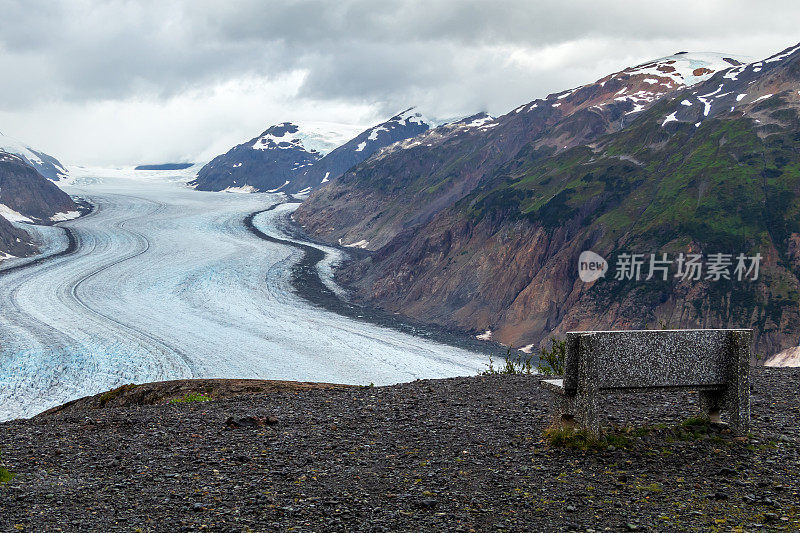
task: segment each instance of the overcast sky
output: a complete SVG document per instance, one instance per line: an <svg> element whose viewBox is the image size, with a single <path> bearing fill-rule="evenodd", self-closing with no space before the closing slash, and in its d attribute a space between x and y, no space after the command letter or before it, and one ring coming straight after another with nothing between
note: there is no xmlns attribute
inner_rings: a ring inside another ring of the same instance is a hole
<svg viewBox="0 0 800 533"><path fill-rule="evenodd" d="M233 1L165 0L128 2L0 0L0 131L46 151L70 164L112 165L183 160L206 160L256 135L273 123L285 121L339 122L368 126L414 104L429 116L447 117L485 110L498 115L534 98L592 81L614 71L678 51L717 51L763 58L800 41L798 1L649 1L435 0Z"/></svg>

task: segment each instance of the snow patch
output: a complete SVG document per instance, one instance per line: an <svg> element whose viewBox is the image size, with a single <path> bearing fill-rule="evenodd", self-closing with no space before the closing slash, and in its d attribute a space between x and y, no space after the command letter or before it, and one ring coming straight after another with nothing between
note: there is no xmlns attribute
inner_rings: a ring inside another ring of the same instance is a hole
<svg viewBox="0 0 800 533"><path fill-rule="evenodd" d="M0 215L1 215L8 220L14 222L32 222L32 220L4 204L0 204Z"/></svg>
<svg viewBox="0 0 800 533"><path fill-rule="evenodd" d="M794 48L785 52L776 55L764 61L764 63L770 63L780 61L797 51L800 50L800 44Z"/></svg>
<svg viewBox="0 0 800 533"><path fill-rule="evenodd" d="M249 185L245 185L237 187L228 187L220 192L233 193L252 193L259 192L253 186Z"/></svg>
<svg viewBox="0 0 800 533"><path fill-rule="evenodd" d="M677 117L676 116L677 112L673 112L673 113L666 117L664 121L662 123L662 127L666 125L668 123L674 121L678 121Z"/></svg>
<svg viewBox="0 0 800 533"><path fill-rule="evenodd" d="M291 182L288 180L286 180L283 185L280 186L274 189L266 191L272 193L277 192Z"/></svg>
<svg viewBox="0 0 800 533"><path fill-rule="evenodd" d="M76 210L72 210L74 211L59 212L50 217L50 221L57 222L71 220L80 217L80 212Z"/></svg>
<svg viewBox="0 0 800 533"><path fill-rule="evenodd" d="M475 338L479 340L487 340L487 341L492 339L492 330L488 329L482 334L476 335Z"/></svg>
<svg viewBox="0 0 800 533"><path fill-rule="evenodd" d="M343 246L348 247L362 248L363 249L367 247L369 243L369 241L365 240L361 240L350 244L343 244Z"/></svg>
<svg viewBox="0 0 800 533"><path fill-rule="evenodd" d="M382 126L378 126L374 128L373 128L370 133L368 137L368 140L370 140L374 141L378 139L378 135L381 131L385 131L387 132L390 130Z"/></svg>

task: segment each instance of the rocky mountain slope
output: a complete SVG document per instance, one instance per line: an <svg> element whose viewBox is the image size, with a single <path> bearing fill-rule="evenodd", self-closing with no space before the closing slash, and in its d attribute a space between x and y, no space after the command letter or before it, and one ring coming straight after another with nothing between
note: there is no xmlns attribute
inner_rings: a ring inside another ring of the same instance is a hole
<svg viewBox="0 0 800 533"><path fill-rule="evenodd" d="M30 235L20 226L15 225L10 222L23 222L47 224L77 216L78 208L71 198L19 156L0 150L0 251L3 257L12 256L28 256L36 250Z"/></svg>
<svg viewBox="0 0 800 533"><path fill-rule="evenodd" d="M604 134L621 130L658 99L687 85L706 79L719 70L742 63L733 56L680 53L611 74L595 82L530 102L497 119L486 117L444 125L381 152L330 186L326 186L312 196L296 213L296 219L313 233L343 243L368 242L368 249L377 250L406 229L430 220L434 215L470 192L524 147L530 150L539 148L555 153L589 142Z"/></svg>
<svg viewBox="0 0 800 533"><path fill-rule="evenodd" d="M531 348L570 329L629 328L660 326L705 327L751 326L757 330L756 350L769 355L799 342L800 312L798 197L800 193L800 154L797 150L799 122L800 52L794 47L761 62L740 65L735 58L720 57L730 68L699 67L689 62L691 77L677 64L693 55L684 53L608 76L597 82L529 104L469 132L433 130L426 135L434 146L406 144L368 160L335 183L313 194L294 217L312 233L333 240L367 242L374 255L350 263L339 273L360 298L414 317L480 331L493 330L495 340ZM657 254L702 254L706 262L713 253L763 257L757 281L692 279L674 278L678 264L672 263L666 279L614 280L615 267L624 253ZM578 279L578 256L589 248L609 260L610 273L592 284Z"/></svg>
<svg viewBox="0 0 800 533"><path fill-rule="evenodd" d="M0 151L17 155L39 172L43 176L49 179L56 181L67 176L67 169L54 157L34 149L27 145L11 137L7 136L0 132Z"/></svg>

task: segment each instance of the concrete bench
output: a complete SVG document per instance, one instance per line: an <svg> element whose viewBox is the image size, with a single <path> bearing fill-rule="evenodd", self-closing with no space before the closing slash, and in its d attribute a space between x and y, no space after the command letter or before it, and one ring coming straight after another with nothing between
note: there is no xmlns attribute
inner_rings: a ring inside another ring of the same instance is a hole
<svg viewBox="0 0 800 533"><path fill-rule="evenodd" d="M752 329L705 329L701 330L657 330L567 332L565 368L563 379L542 380L542 385L554 394L556 414L564 425L578 424L597 434L599 430L599 408L600 396L603 391L644 391L662 389L689 389L699 391L701 411L718 423L721 408L727 411L730 428L734 433L747 434L750 421L749 368Z"/></svg>

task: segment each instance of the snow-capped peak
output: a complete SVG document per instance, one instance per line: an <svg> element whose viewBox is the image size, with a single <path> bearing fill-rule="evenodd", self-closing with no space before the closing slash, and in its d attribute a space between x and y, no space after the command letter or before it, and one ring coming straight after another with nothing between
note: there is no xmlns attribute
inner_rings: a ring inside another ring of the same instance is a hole
<svg viewBox="0 0 800 533"><path fill-rule="evenodd" d="M290 122L286 122L272 126L253 142L252 148L260 150L297 148L325 155L334 149L343 144L363 130L363 126L325 122L304 122L297 124Z"/></svg>
<svg viewBox="0 0 800 533"><path fill-rule="evenodd" d="M289 122L284 123L270 127L259 137L255 141L251 148L258 150L277 149L288 149L292 148L305 149L299 135L293 135L298 133L299 129L297 125Z"/></svg>
<svg viewBox="0 0 800 533"><path fill-rule="evenodd" d="M432 121L427 118L414 107L412 107L392 117L388 122L396 122L402 124L416 123L417 124L432 124Z"/></svg>

